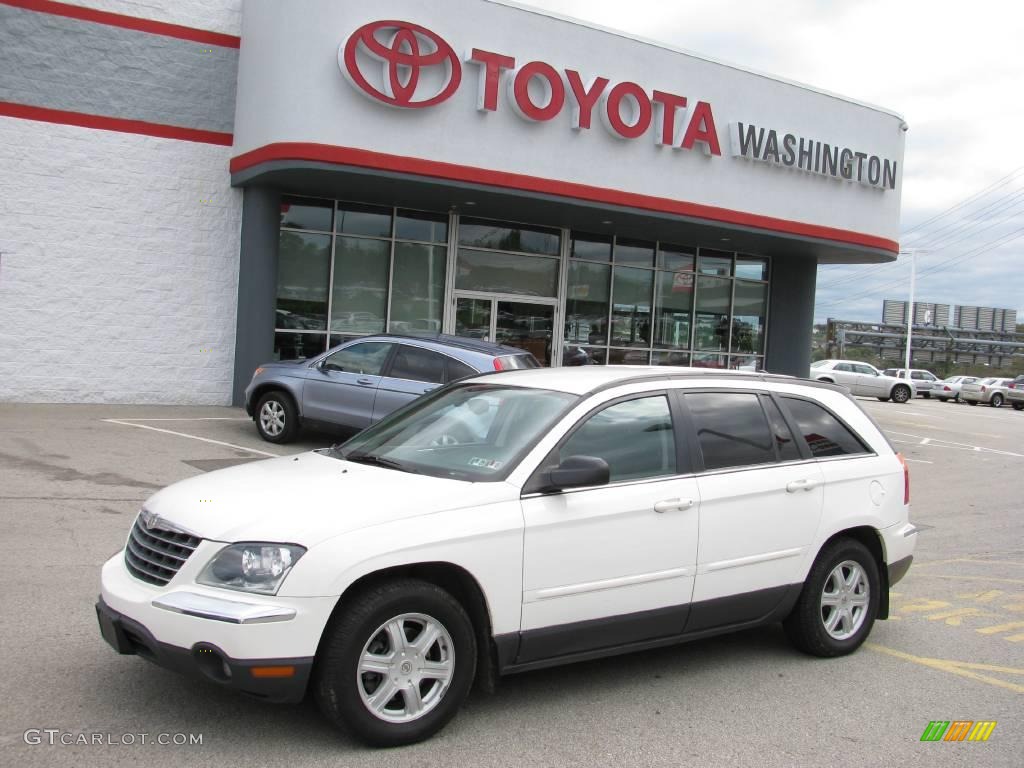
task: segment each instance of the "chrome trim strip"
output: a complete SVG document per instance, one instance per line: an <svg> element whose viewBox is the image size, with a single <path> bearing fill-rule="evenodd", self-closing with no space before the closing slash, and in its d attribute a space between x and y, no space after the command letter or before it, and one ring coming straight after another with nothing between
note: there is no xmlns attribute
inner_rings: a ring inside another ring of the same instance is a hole
<svg viewBox="0 0 1024 768"><path fill-rule="evenodd" d="M185 615L206 619L236 624L251 624L289 621L295 617L296 611L292 608L222 599L191 592L179 591L163 595L151 601L154 607Z"/></svg>
<svg viewBox="0 0 1024 768"><path fill-rule="evenodd" d="M684 567L655 572L591 582L582 583L524 592L524 602L532 602L621 587L694 575L693 569Z"/></svg>
<svg viewBox="0 0 1024 768"><path fill-rule="evenodd" d="M729 560L721 561L698 566L698 575L748 565L799 556L803 552L803 548L794 548Z"/></svg>

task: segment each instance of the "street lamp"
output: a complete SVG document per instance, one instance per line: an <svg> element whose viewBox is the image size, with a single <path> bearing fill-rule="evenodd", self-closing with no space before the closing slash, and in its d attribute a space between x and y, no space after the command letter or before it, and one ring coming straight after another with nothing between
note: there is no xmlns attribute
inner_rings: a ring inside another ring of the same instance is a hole
<svg viewBox="0 0 1024 768"><path fill-rule="evenodd" d="M912 340L912 331L914 315L915 282L916 278L916 255L919 253L926 253L929 251L922 249L906 249L899 252L900 255L909 255L911 258L911 272L909 296L909 300L907 310L907 330L905 354L905 365L904 369L908 380L910 379Z"/></svg>

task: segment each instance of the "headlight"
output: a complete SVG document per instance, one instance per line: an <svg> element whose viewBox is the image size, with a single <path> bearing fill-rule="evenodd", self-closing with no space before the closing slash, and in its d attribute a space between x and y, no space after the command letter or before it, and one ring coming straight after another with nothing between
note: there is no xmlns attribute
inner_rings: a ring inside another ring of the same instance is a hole
<svg viewBox="0 0 1024 768"><path fill-rule="evenodd" d="M196 581L205 585L271 595L276 593L287 574L307 549L299 546L265 543L243 543L229 546L220 551L207 565Z"/></svg>

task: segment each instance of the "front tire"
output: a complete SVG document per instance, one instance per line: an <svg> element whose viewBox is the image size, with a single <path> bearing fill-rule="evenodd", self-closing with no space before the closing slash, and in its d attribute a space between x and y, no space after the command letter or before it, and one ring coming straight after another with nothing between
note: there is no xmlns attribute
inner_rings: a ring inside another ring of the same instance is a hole
<svg viewBox="0 0 1024 768"><path fill-rule="evenodd" d="M263 439L271 443L282 444L289 442L293 439L298 427L298 413L293 399L286 392L276 390L267 393L261 397L257 404L255 420L258 432Z"/></svg>
<svg viewBox="0 0 1024 768"><path fill-rule="evenodd" d="M993 394L990 400L990 406L997 408L1001 407L1004 401L1003 395L997 392Z"/></svg>
<svg viewBox="0 0 1024 768"><path fill-rule="evenodd" d="M785 631L791 642L803 652L820 657L833 657L852 653L862 644L869 634L878 613L880 598L880 576L877 562L865 545L853 539L841 538L826 546L819 555L809 573L796 606L784 622Z"/></svg>
<svg viewBox="0 0 1024 768"><path fill-rule="evenodd" d="M896 385L891 392L891 397L892 401L900 404L908 402L911 399L912 395L910 388L904 385Z"/></svg>
<svg viewBox="0 0 1024 768"><path fill-rule="evenodd" d="M1013 402L1012 404L1012 408L1017 411L1024 410L1024 402Z"/></svg>
<svg viewBox="0 0 1024 768"><path fill-rule="evenodd" d="M326 629L318 654L314 674L314 693L323 714L334 725L372 746L392 747L423 741L439 731L456 713L469 692L475 675L477 655L475 633L469 616L456 599L442 588L424 581L406 579L387 582L365 592L341 608Z"/></svg>

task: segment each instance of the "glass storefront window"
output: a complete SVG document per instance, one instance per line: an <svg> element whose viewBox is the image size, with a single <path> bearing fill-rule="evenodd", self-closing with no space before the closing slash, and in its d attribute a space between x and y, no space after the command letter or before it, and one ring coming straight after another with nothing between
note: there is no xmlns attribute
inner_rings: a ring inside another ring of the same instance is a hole
<svg viewBox="0 0 1024 768"><path fill-rule="evenodd" d="M552 297L557 293L559 259L500 252L483 251L461 248L458 254L458 265L455 288L464 290Z"/></svg>
<svg viewBox="0 0 1024 768"><path fill-rule="evenodd" d="M607 364L612 365L648 365L650 360L650 352L646 349L623 349L611 348L608 352Z"/></svg>
<svg viewBox="0 0 1024 768"><path fill-rule="evenodd" d="M274 360L289 360L313 357L325 351L326 334L320 333L296 333L276 332L274 339Z"/></svg>
<svg viewBox="0 0 1024 768"><path fill-rule="evenodd" d="M690 354L685 352L662 350L653 350L651 358L651 364L661 366L690 366Z"/></svg>
<svg viewBox="0 0 1024 768"><path fill-rule="evenodd" d="M613 301L611 325L611 344L622 346L650 346L651 302L653 287L653 271L630 267L615 267L613 275Z"/></svg>
<svg viewBox="0 0 1024 768"><path fill-rule="evenodd" d="M602 347L579 347L578 349L588 357L588 364L592 364L603 365L607 363L608 352L606 348Z"/></svg>
<svg viewBox="0 0 1024 768"><path fill-rule="evenodd" d="M455 323L455 334L459 336L482 339L488 338L490 334L491 312L491 300L461 297L457 299Z"/></svg>
<svg viewBox="0 0 1024 768"><path fill-rule="evenodd" d="M729 343L730 321L730 297L732 282L728 279L699 275L697 279L697 301L695 317L695 333L694 348L700 350L727 351Z"/></svg>
<svg viewBox="0 0 1024 768"><path fill-rule="evenodd" d="M335 231L344 234L378 237L391 237L392 209L344 202L338 204L335 219Z"/></svg>
<svg viewBox="0 0 1024 768"><path fill-rule="evenodd" d="M395 333L440 333L442 328L446 265L446 249L442 246L432 246L413 243L399 242L395 244L391 293L391 306L389 331Z"/></svg>
<svg viewBox="0 0 1024 768"><path fill-rule="evenodd" d="M280 227L322 231L327 232L331 231L333 204L329 201L320 202L303 198L287 197L282 198L280 206Z"/></svg>
<svg viewBox="0 0 1024 768"><path fill-rule="evenodd" d="M655 244L651 242L637 241L617 238L615 243L614 258L615 263L621 265L652 267L654 263Z"/></svg>
<svg viewBox="0 0 1024 768"><path fill-rule="evenodd" d="M727 357L724 355L694 353L692 356L692 367L723 369L727 367L726 363Z"/></svg>
<svg viewBox="0 0 1024 768"><path fill-rule="evenodd" d="M732 272L732 253L701 248L698 263L698 270L701 275L706 275L724 277L729 277Z"/></svg>
<svg viewBox="0 0 1024 768"><path fill-rule="evenodd" d="M657 268L674 271L684 271L691 272L695 270L696 248L690 248L662 243L658 247Z"/></svg>
<svg viewBox="0 0 1024 768"><path fill-rule="evenodd" d="M330 236L294 232L282 230L279 237L276 314L276 327L280 329L301 330L326 330L328 284L330 265Z"/></svg>
<svg viewBox="0 0 1024 768"><path fill-rule="evenodd" d="M390 256L390 243L386 241L349 237L336 237L330 331L362 334L379 333L384 330L387 299L388 271Z"/></svg>
<svg viewBox="0 0 1024 768"><path fill-rule="evenodd" d="M395 222L395 238L401 240L410 240L439 243L447 243L448 235L448 219L446 215L433 214L415 211L399 210Z"/></svg>
<svg viewBox="0 0 1024 768"><path fill-rule="evenodd" d="M669 272L659 271L657 275L657 286L654 342L655 346L674 348L689 348L693 300L694 274L690 272Z"/></svg>
<svg viewBox="0 0 1024 768"><path fill-rule="evenodd" d="M735 281L731 352L758 354L763 353L767 305L767 284L739 280Z"/></svg>
<svg viewBox="0 0 1024 768"><path fill-rule="evenodd" d="M558 256L560 252L560 232L556 230L508 225L502 222L491 222L464 218L460 223L458 232L460 245L497 250Z"/></svg>
<svg viewBox="0 0 1024 768"><path fill-rule="evenodd" d="M609 290L611 267L599 264L571 261L569 267L567 286L565 321L565 341L569 343L590 344L607 344L607 331L609 303Z"/></svg>
<svg viewBox="0 0 1024 768"><path fill-rule="evenodd" d="M729 361L729 368L739 370L754 372L762 370L763 366L763 358L751 355L731 355Z"/></svg>
<svg viewBox="0 0 1024 768"><path fill-rule="evenodd" d="M764 281L768 279L768 266L767 259L743 255L738 255L736 260L735 275L736 279L744 279Z"/></svg>
<svg viewBox="0 0 1024 768"><path fill-rule="evenodd" d="M572 233L571 254L572 258L604 262L611 262L613 236Z"/></svg>

